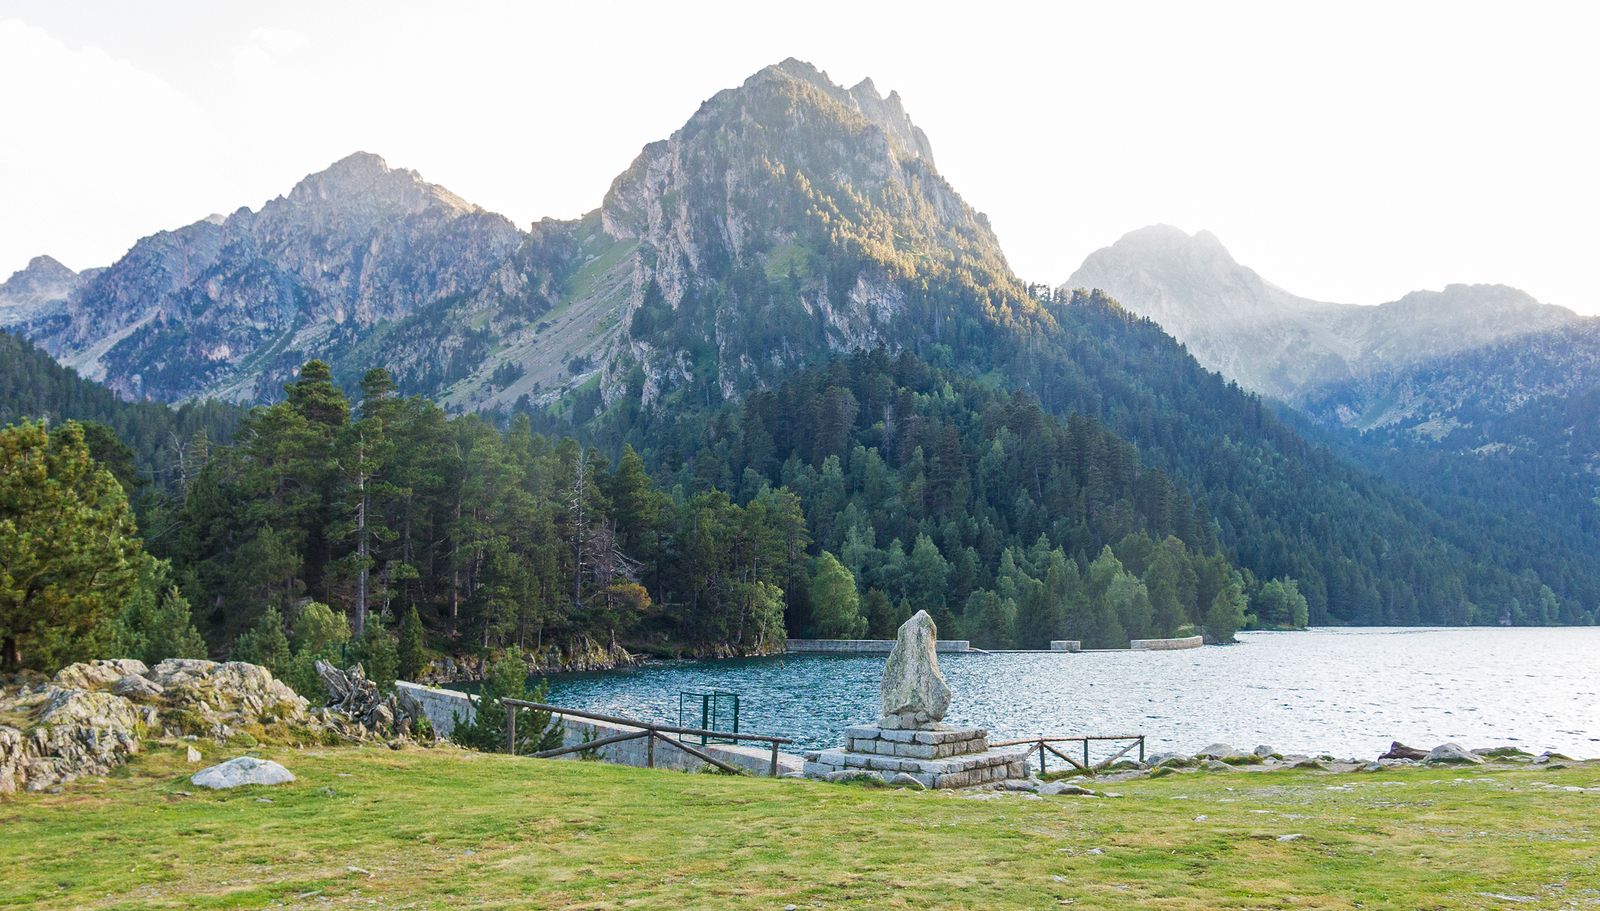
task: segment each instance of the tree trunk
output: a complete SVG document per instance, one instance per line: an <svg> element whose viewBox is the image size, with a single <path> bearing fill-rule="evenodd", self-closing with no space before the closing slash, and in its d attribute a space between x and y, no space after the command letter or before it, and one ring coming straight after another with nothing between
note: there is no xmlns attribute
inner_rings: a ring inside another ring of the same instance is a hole
<svg viewBox="0 0 1600 911"><path fill-rule="evenodd" d="M7 635L0 642L0 670L12 672L20 669L22 659L18 639L13 635Z"/></svg>
<svg viewBox="0 0 1600 911"><path fill-rule="evenodd" d="M358 573L353 634L358 637L363 633L368 610L369 554L369 544L367 532L367 518L368 502L366 492L366 476L363 468L358 468L357 488L360 493L357 510Z"/></svg>

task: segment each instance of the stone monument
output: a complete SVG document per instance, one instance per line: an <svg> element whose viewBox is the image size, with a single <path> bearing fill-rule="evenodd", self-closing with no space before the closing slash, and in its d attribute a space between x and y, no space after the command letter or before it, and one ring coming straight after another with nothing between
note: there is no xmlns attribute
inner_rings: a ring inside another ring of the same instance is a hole
<svg viewBox="0 0 1600 911"><path fill-rule="evenodd" d="M1028 761L1023 754L1012 750L990 750L985 729L952 727L942 723L952 694L940 671L936 653L937 627L926 611L919 611L900 627L881 682L882 714L877 723L847 727L845 748L806 752L804 771L809 778L839 778L868 773L893 782L904 774L926 788L958 788L1029 777Z"/></svg>

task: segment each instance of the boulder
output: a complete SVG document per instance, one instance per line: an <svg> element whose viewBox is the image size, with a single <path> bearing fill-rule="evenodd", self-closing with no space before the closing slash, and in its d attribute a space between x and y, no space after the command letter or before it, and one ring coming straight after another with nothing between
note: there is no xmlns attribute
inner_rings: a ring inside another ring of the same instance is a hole
<svg viewBox="0 0 1600 911"><path fill-rule="evenodd" d="M64 689L99 690L109 688L123 677L130 674L142 676L149 671L144 663L133 659L104 659L68 665L57 672L51 682Z"/></svg>
<svg viewBox="0 0 1600 911"><path fill-rule="evenodd" d="M202 770L191 776L191 783L197 786L213 789L229 789L246 785L273 785L295 781L295 776L283 766L275 762L247 756L242 756Z"/></svg>
<svg viewBox="0 0 1600 911"><path fill-rule="evenodd" d="M111 687L111 693L136 701L148 701L161 696L165 689L158 684L141 675L129 673L122 676Z"/></svg>
<svg viewBox="0 0 1600 911"><path fill-rule="evenodd" d="M1214 743L1195 753L1197 758L1224 761L1237 761L1253 755L1244 753L1225 743Z"/></svg>
<svg viewBox="0 0 1600 911"><path fill-rule="evenodd" d="M1252 752L1255 756L1264 759L1277 755L1275 749L1269 745L1262 744L1256 746Z"/></svg>
<svg viewBox="0 0 1600 911"><path fill-rule="evenodd" d="M1436 747L1425 755L1424 761L1431 764L1483 764L1483 759L1454 743L1445 743Z"/></svg>
<svg viewBox="0 0 1600 911"><path fill-rule="evenodd" d="M1388 751L1378 757L1379 760L1394 759L1422 760L1428 756L1428 751L1408 746L1398 741L1393 741Z"/></svg>
<svg viewBox="0 0 1600 911"><path fill-rule="evenodd" d="M1203 760L1200 764L1200 768L1209 771L1234 771L1234 766L1227 762L1221 760L1208 758Z"/></svg>
<svg viewBox="0 0 1600 911"><path fill-rule="evenodd" d="M1533 760L1534 756L1518 747L1509 745L1495 747L1475 748L1469 751L1483 759L1490 759L1527 762Z"/></svg>
<svg viewBox="0 0 1600 911"><path fill-rule="evenodd" d="M85 775L105 775L140 749L140 730L153 719L154 709L142 710L123 697L108 693L81 689L67 689L51 684L42 694L42 702L36 702L37 722L23 744L22 774L27 790L37 791L68 782Z"/></svg>
<svg viewBox="0 0 1600 911"><path fill-rule="evenodd" d="M1056 796L1060 795L1096 797L1100 796L1099 792L1076 784L1064 781L1053 781L1038 787L1038 794L1045 796Z"/></svg>
<svg viewBox="0 0 1600 911"><path fill-rule="evenodd" d="M883 717L896 717L900 727L925 726L943 720L949 705L951 692L939 669L936 651L937 631L936 625L926 610L920 610L899 627L895 644L887 660L881 686Z"/></svg>
<svg viewBox="0 0 1600 911"><path fill-rule="evenodd" d="M927 790L927 785L916 777L909 773L905 772L897 772L889 779L888 784L893 787L901 787L916 790Z"/></svg>

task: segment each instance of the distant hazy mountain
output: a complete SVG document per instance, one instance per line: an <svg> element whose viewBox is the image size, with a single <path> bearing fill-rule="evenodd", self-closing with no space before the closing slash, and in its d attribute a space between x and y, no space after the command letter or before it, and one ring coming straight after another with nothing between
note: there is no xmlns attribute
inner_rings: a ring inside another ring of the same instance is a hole
<svg viewBox="0 0 1600 911"><path fill-rule="evenodd" d="M85 278L46 254L33 258L25 268L13 274L4 284L0 284L0 328L18 327L48 319L64 312L67 299Z"/></svg>
<svg viewBox="0 0 1600 911"><path fill-rule="evenodd" d="M1524 334L1538 333L1578 320L1570 310L1540 303L1522 291L1500 285L1449 285L1442 291L1417 291L1391 303L1369 306L1318 302L1286 292L1235 260L1215 236L1203 230L1191 236L1172 226L1159 225L1132 231L1113 245L1092 253L1066 283L1069 288L1101 288L1135 314L1149 317L1186 345L1201 363L1264 395L1295 401L1319 386L1392 370Z"/></svg>

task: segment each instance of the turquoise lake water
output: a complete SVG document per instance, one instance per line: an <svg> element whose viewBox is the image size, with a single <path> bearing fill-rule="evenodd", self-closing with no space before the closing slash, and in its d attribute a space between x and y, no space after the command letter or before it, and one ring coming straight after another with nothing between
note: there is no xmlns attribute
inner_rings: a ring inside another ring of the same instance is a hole
<svg viewBox="0 0 1600 911"><path fill-rule="evenodd" d="M1247 749L1265 743L1284 751L1371 757L1385 750L1392 739L1427 748L1451 740L1469 748L1513 743L1535 753L1549 748L1581 758L1600 757L1600 628L1564 629L1326 629L1292 633L1244 633L1240 645L1183 651L942 655L941 665L954 694L947 721L986 727L994 738L1040 734L1145 733L1150 750L1194 750L1220 740ZM773 658L662 663L606 673L551 676L551 703L677 724L680 692L716 689L741 694L740 730L794 737L798 748L837 745L843 727L875 718L884 656L799 655ZM698 703L690 723L699 725Z"/></svg>

